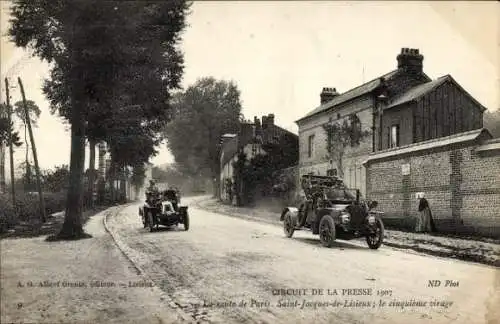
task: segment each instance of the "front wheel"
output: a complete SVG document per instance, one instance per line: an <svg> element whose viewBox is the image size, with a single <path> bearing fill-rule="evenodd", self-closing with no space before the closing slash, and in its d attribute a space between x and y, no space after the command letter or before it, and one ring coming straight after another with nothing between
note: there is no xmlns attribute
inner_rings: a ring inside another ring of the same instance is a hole
<svg viewBox="0 0 500 324"><path fill-rule="evenodd" d="M292 217L290 212L288 211L285 216L284 219L284 232L286 236L286 237L291 238L293 235L295 229L295 225L293 222Z"/></svg>
<svg viewBox="0 0 500 324"><path fill-rule="evenodd" d="M366 237L366 241L370 249L378 249L381 245L383 241L384 235L384 226L382 222L379 218L376 218L376 229L375 233L367 235Z"/></svg>
<svg viewBox="0 0 500 324"><path fill-rule="evenodd" d="M185 232L189 230L190 222L189 216L187 212L185 212L183 222Z"/></svg>
<svg viewBox="0 0 500 324"><path fill-rule="evenodd" d="M333 244L336 238L335 224L332 216L327 214L328 215L325 215L321 218L319 226L319 230L320 240L323 246L330 248Z"/></svg>

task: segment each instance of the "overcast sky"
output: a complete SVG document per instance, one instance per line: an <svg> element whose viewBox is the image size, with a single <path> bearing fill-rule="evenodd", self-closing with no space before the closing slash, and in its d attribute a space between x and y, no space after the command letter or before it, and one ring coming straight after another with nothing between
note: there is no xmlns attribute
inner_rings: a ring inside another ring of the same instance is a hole
<svg viewBox="0 0 500 324"><path fill-rule="evenodd" d="M335 87L340 93L396 68L396 57L402 47L418 48L424 56L424 70L433 79L449 73L480 102L489 109L500 108L499 19L499 2L372 2L307 1L275 2L206 1L194 3L188 20L189 26L184 34L183 48L186 65L183 86L191 85L200 77L208 76L235 81L241 91L244 115L249 119L274 112L277 124L297 133L294 122L319 104L319 94L323 86ZM48 77L48 65L28 56L25 51L16 48L2 35L1 46L1 102L5 99L4 79L7 75L11 83L17 83L17 76L22 77L28 99L34 100L42 110L38 129L34 129L41 168L51 168L55 165L69 164L70 134L59 118L49 113L48 104L40 90L44 78ZM4 36L8 26L8 1L1 1L1 31ZM152 162L158 164L172 162L173 158L164 145ZM17 163L23 159L25 149L18 149L15 155ZM14 102L21 99L17 88L11 90Z"/></svg>

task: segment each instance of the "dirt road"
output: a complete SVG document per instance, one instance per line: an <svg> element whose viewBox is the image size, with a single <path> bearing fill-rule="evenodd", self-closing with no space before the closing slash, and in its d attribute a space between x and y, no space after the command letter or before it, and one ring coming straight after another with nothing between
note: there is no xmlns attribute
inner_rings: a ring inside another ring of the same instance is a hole
<svg viewBox="0 0 500 324"><path fill-rule="evenodd" d="M151 233L142 227L137 211L138 205L125 208L119 215L108 219L108 227L135 254L135 260L160 288L172 296L174 301L196 321L223 323L405 323L497 323L500 285L500 270L480 265L404 252L383 246L377 251L369 250L363 241L339 242L331 249L321 247L317 237L308 232L297 232L292 239L285 238L282 229L276 226L229 217L190 207L191 227L186 233L180 224L179 229L167 229ZM431 280L442 282L439 287L428 287Z"/></svg>

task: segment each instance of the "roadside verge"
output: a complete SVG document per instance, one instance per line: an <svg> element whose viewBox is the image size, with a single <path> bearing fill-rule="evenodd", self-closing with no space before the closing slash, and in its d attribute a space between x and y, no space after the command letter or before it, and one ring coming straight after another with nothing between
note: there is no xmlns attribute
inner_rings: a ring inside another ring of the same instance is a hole
<svg viewBox="0 0 500 324"><path fill-rule="evenodd" d="M46 242L45 237L6 239L0 241L1 248L2 270L0 274L1 284L1 323L159 323L176 323L183 322L176 309L171 309L163 302L160 294L148 284L144 277L138 274L115 244L112 238L103 227L103 219L120 211L124 207L116 206L90 217L84 228L85 232L92 234L91 238L73 241Z"/></svg>
<svg viewBox="0 0 500 324"><path fill-rule="evenodd" d="M154 293L159 295L161 300L168 305L171 310L175 311L178 316L180 320L187 322L192 322L193 318L181 311L178 304L175 303L171 296L164 292L164 291L154 284L154 281L144 269L140 266L141 262L140 261L141 257L138 252L128 246L121 238L119 234L113 232L110 228L108 224L108 217L115 217L126 208L134 204L127 204L116 210L112 213L108 213L103 217L103 221L104 227L106 231L112 238L114 242L118 248L134 267L137 270L139 274L153 284L152 289Z"/></svg>
<svg viewBox="0 0 500 324"><path fill-rule="evenodd" d="M411 233L386 229L384 241L384 245L394 248L413 251L430 255L455 259L488 265L496 267L500 267L500 244L478 241L445 237L416 233ZM238 207L222 204L214 198L207 197L193 201L196 207L209 211L234 217L281 226L283 225L279 220L279 214L264 209L244 207Z"/></svg>

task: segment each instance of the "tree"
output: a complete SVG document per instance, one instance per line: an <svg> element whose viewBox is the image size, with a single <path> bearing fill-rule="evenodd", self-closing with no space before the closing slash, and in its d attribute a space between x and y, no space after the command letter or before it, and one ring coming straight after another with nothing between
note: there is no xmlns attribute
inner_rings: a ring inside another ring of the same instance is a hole
<svg viewBox="0 0 500 324"><path fill-rule="evenodd" d="M12 143L17 147L23 146L18 132L14 130L14 126L12 122L9 126L8 118L7 117L3 117L2 112L5 108L6 109L4 105L0 105L0 143L7 146L10 145L9 135L12 133Z"/></svg>
<svg viewBox="0 0 500 324"><path fill-rule="evenodd" d="M18 147L22 145L19 134L18 132L14 131L14 127L13 123L9 121L7 105L1 104L0 107L0 146L5 147L9 146L15 147L14 146ZM0 185L4 187L0 188L2 192L5 192L5 183L6 185L5 176L5 166L4 155L0 162L2 170L0 172L1 177L0 181ZM10 164L12 169L13 163L13 154L10 154L10 158L11 162ZM12 186L14 183L13 170L11 170L12 179L11 180Z"/></svg>
<svg viewBox="0 0 500 324"><path fill-rule="evenodd" d="M361 123L356 114L351 114L349 117L340 121L335 121L329 122L323 125L323 128L326 133L327 154L326 159L333 159L336 163L339 178L343 178L343 159L346 148L350 146L353 147L358 146L363 139L369 136L371 132L366 130L362 130Z"/></svg>
<svg viewBox="0 0 500 324"><path fill-rule="evenodd" d="M484 127L488 129L495 138L500 136L500 108L494 111L485 111L483 119L484 119Z"/></svg>
<svg viewBox="0 0 500 324"><path fill-rule="evenodd" d="M63 165L59 166L56 166L54 170L50 170L46 172L44 179L45 188L52 192L59 192L63 191L68 188L69 182L69 170L67 165Z"/></svg>
<svg viewBox="0 0 500 324"><path fill-rule="evenodd" d="M25 183L25 191L31 191L34 182L31 182L32 178L31 173L31 166L29 162L29 151L28 136L27 131L28 131L24 106L22 101L19 101L14 104L14 113L23 123L24 128L25 150L25 160L26 170L25 179L30 182ZM37 122L41 112L40 108L31 100L27 100L27 108L30 118L31 125L34 127L37 127Z"/></svg>
<svg viewBox="0 0 500 324"><path fill-rule="evenodd" d="M86 136L90 135L92 139L105 138L107 142L112 140L107 123L121 118L121 108L134 104L138 107L137 114L140 127L152 132L161 130L167 120L169 91L177 87L182 75L182 53L176 48L185 25L185 16L189 7L185 1L149 2L80 0L70 1L46 1L16 0L12 9L12 23L9 33L16 45L22 47L31 47L39 58L55 63L51 71L51 78L45 85L44 90L54 110L69 121L71 128L70 183L67 196L65 220L58 239L70 239L89 237L83 231L81 220L83 197L83 175Z"/></svg>
<svg viewBox="0 0 500 324"><path fill-rule="evenodd" d="M235 83L209 77L205 77L188 87L185 92L178 93L172 102L173 110L173 121L166 127L165 131L168 146L175 158L176 163L180 165L182 172L194 176L202 176L217 180L220 166L219 155L219 144L221 136L225 133L234 133L238 132L241 113L240 93Z"/></svg>
<svg viewBox="0 0 500 324"><path fill-rule="evenodd" d="M144 186L145 177L145 165L143 164L139 164L135 166L134 166L132 170L131 183L134 187L135 195L138 198L140 189Z"/></svg>

